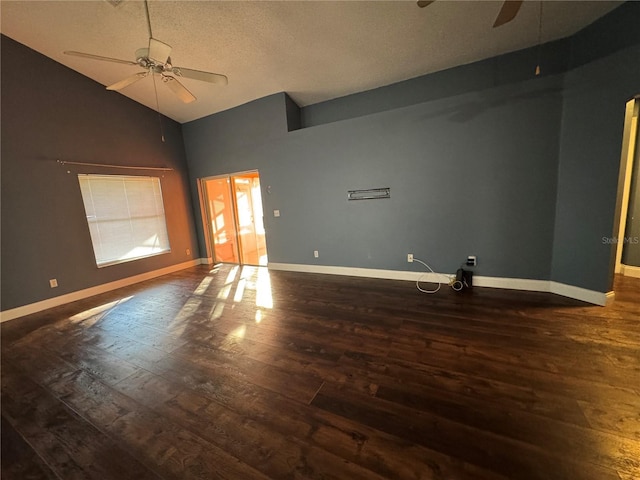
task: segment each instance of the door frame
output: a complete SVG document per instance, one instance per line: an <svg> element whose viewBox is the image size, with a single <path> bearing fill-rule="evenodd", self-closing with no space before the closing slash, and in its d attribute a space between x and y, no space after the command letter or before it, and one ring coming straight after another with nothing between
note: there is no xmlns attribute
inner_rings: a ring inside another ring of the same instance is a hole
<svg viewBox="0 0 640 480"><path fill-rule="evenodd" d="M212 221L208 207L209 201L205 185L207 180L228 179L231 191L232 213L235 230L237 255L239 261L238 265L244 265L240 245L240 237L238 231L237 200L235 197L235 191L233 187L233 177L246 175L257 174L260 179L259 171L255 169L237 172L210 176L198 178L198 189L203 227L207 260L210 265L216 263L215 250L215 243L212 237L213 232L211 230ZM260 198L261 203L263 198Z"/></svg>
<svg viewBox="0 0 640 480"><path fill-rule="evenodd" d="M625 235L630 195L631 180L636 149L640 147L639 120L640 96L636 96L628 101L625 108L625 116L618 187L618 191L614 221L615 255L613 272L632 276L636 276L633 271L638 269L633 267L628 267L625 273L625 267L622 263L622 255L624 244L623 240Z"/></svg>

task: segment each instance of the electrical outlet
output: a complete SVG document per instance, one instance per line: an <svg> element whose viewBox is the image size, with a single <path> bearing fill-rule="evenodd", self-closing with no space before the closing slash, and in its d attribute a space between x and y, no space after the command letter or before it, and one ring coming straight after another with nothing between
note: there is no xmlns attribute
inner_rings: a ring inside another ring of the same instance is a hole
<svg viewBox="0 0 640 480"><path fill-rule="evenodd" d="M318 250L314 250L314 257L317 258L319 257L319 252Z"/></svg>
<svg viewBox="0 0 640 480"><path fill-rule="evenodd" d="M189 256L191 255L191 253L190 249L187 248L186 251L186 255Z"/></svg>
<svg viewBox="0 0 640 480"><path fill-rule="evenodd" d="M471 255L467 257L466 265L469 266L477 266L477 257L475 256L471 256Z"/></svg>
<svg viewBox="0 0 640 480"><path fill-rule="evenodd" d="M54 288L58 287L58 284L57 279L51 279L49 280L50 286L50 288Z"/></svg>
<svg viewBox="0 0 640 480"><path fill-rule="evenodd" d="M408 263L412 263L414 260L413 255L414 254L411 253L407 254L407 261Z"/></svg>
<svg viewBox="0 0 640 480"><path fill-rule="evenodd" d="M276 209L273 212L274 217L280 217L280 210Z"/></svg>

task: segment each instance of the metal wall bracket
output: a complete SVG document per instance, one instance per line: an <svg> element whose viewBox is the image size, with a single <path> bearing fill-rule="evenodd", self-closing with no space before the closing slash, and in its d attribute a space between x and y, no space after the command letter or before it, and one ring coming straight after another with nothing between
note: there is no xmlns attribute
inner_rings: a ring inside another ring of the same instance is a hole
<svg viewBox="0 0 640 480"><path fill-rule="evenodd" d="M384 188L379 188L359 190L348 190L347 200L358 200L373 199L390 198L390 187Z"/></svg>

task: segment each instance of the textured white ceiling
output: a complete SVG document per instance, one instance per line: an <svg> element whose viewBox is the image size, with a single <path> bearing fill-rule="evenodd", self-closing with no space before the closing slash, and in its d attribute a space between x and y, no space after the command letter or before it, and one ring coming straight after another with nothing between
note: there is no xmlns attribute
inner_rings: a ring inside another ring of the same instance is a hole
<svg viewBox="0 0 640 480"><path fill-rule="evenodd" d="M525 1L515 21L493 30L492 25L502 1L437 1L425 9L418 8L415 1L232 1L148 0L154 37L173 46L171 57L174 65L225 74L230 79L227 87L186 79L180 80L197 98L196 102L184 105L164 85L158 84L159 111L181 123L203 117L277 92L286 91L301 107L538 44L540 1ZM104 0L82 1L13 1L1 0L1 33L105 85L112 84L140 70L136 67L67 56L62 51L73 50L134 61L134 50L148 45L148 32L143 1L124 0L116 7ZM571 35L622 3L618 1L544 1L543 5L542 40L547 41ZM156 110L152 78L147 78L119 92L138 102Z"/></svg>

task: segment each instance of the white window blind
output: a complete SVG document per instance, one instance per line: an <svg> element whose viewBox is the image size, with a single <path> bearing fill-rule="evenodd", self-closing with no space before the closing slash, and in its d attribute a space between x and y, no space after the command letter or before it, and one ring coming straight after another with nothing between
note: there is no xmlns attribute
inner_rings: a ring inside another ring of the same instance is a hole
<svg viewBox="0 0 640 480"><path fill-rule="evenodd" d="M107 175L92 175L80 174L78 176L97 265L100 267L159 254L170 251L160 181L158 177Z"/></svg>

